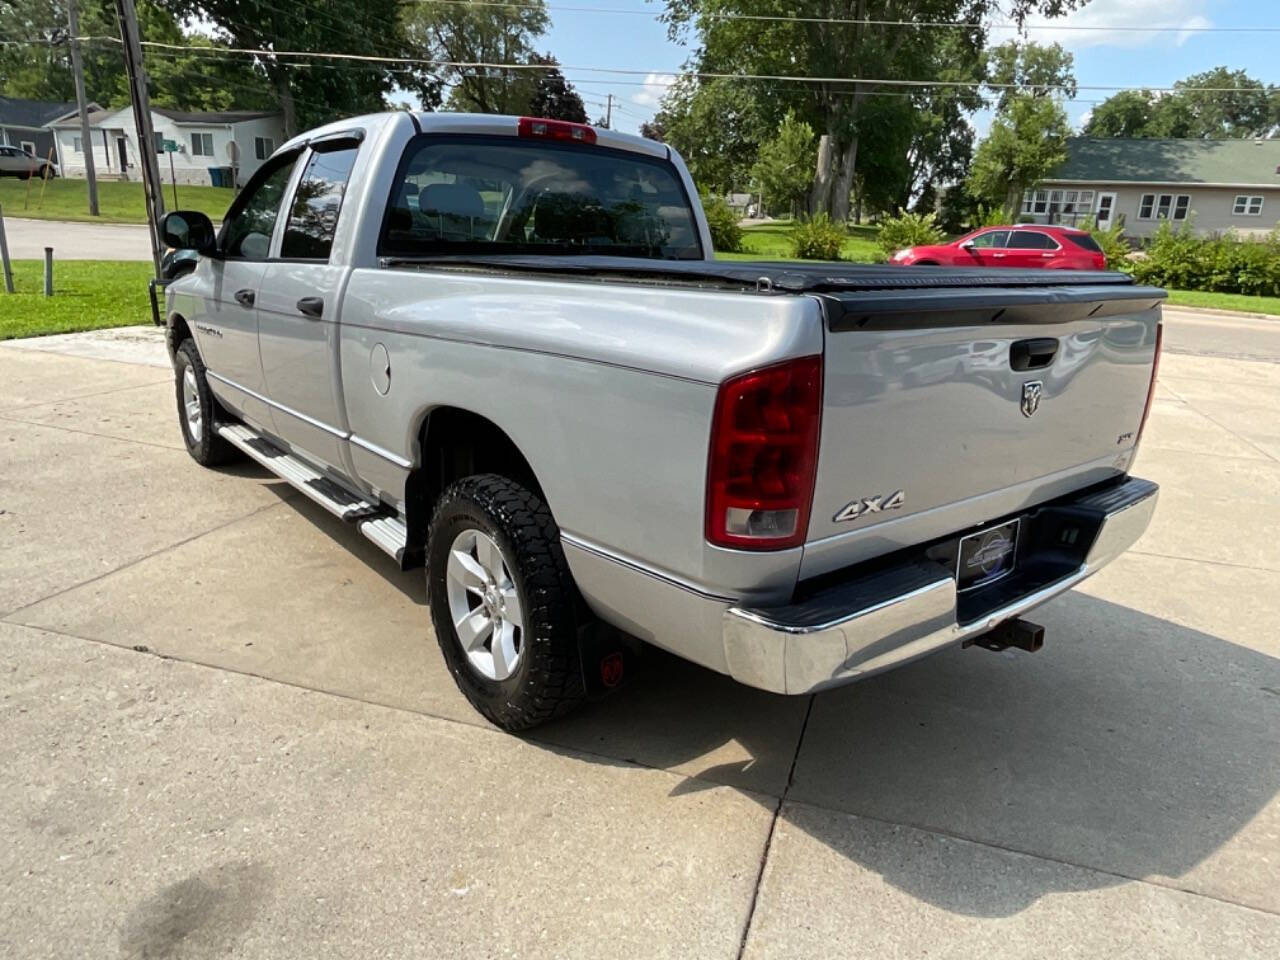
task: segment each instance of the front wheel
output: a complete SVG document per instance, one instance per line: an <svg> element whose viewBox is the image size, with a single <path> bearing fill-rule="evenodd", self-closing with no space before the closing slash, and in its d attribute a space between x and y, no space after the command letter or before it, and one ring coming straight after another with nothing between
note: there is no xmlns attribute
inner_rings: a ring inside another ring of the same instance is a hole
<svg viewBox="0 0 1280 960"><path fill-rule="evenodd" d="M194 342L188 338L182 342L175 353L175 381L178 415L184 441L189 454L202 466L217 466L237 460L240 452L216 432L215 413L219 407L209 388L204 365Z"/></svg>
<svg viewBox="0 0 1280 960"><path fill-rule="evenodd" d="M431 519L427 553L427 584L432 621L439 646L458 687L478 712L508 732L527 729L570 711L585 698L577 640L576 593L549 509L537 495L514 481L495 475L477 475L455 482L442 495Z"/></svg>

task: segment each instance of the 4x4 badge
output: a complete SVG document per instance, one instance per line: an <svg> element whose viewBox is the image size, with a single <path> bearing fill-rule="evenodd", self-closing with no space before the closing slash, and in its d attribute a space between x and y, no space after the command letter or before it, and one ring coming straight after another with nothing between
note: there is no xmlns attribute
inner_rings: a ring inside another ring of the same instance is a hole
<svg viewBox="0 0 1280 960"><path fill-rule="evenodd" d="M889 495L872 497L855 500L843 507L833 518L833 522L840 522L854 520L869 514L898 509L903 506L905 500L904 491L900 490Z"/></svg>

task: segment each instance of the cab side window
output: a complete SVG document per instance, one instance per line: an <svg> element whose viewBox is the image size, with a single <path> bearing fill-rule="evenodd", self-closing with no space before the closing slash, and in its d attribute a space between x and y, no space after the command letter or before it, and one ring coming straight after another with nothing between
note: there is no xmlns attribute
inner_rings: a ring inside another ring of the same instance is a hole
<svg viewBox="0 0 1280 960"><path fill-rule="evenodd" d="M1008 244L1009 248L1050 250L1056 249L1057 245L1048 235L1033 231L1018 231L1013 233Z"/></svg>
<svg viewBox="0 0 1280 960"><path fill-rule="evenodd" d="M222 240L222 249L226 257L263 262L268 256L271 238L296 157L289 157L269 171L265 177L249 188L238 208L225 222Z"/></svg>
<svg viewBox="0 0 1280 960"><path fill-rule="evenodd" d="M1008 231L989 231L979 235L973 239L973 247L981 249L988 249L1001 248L1005 247L1008 236Z"/></svg>
<svg viewBox="0 0 1280 960"><path fill-rule="evenodd" d="M328 260L347 183L356 157L357 147L352 145L312 153L304 173L296 189L280 252L281 257L287 259Z"/></svg>

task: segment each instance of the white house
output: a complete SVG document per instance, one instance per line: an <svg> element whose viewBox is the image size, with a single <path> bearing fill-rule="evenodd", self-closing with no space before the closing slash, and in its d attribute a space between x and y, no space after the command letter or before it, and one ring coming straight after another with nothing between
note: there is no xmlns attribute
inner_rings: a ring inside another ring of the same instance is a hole
<svg viewBox="0 0 1280 960"><path fill-rule="evenodd" d="M162 181L170 181L170 158L173 165L173 176L179 183L242 185L285 138L281 114L257 111L187 112L153 107L151 114ZM141 179L137 135L131 106L93 112L89 114L90 137L97 177L105 179ZM64 176L85 177L84 149L78 117L72 115L53 124ZM175 151L165 151L166 140L177 146Z"/></svg>

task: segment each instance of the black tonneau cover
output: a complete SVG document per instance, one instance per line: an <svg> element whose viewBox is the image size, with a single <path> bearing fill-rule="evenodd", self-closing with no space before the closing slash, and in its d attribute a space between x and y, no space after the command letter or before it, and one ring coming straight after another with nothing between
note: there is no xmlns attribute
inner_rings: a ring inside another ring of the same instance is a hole
<svg viewBox="0 0 1280 960"><path fill-rule="evenodd" d="M903 267L829 262L683 260L662 260L600 256L486 255L383 259L386 266L493 271L516 273L531 272L579 278L591 277L602 280L709 285L765 292L806 293L972 288L1115 287L1134 286L1131 276L1117 272L1073 271L984 268ZM1105 295L1132 298L1116 291ZM1160 294L1145 287L1147 297Z"/></svg>

